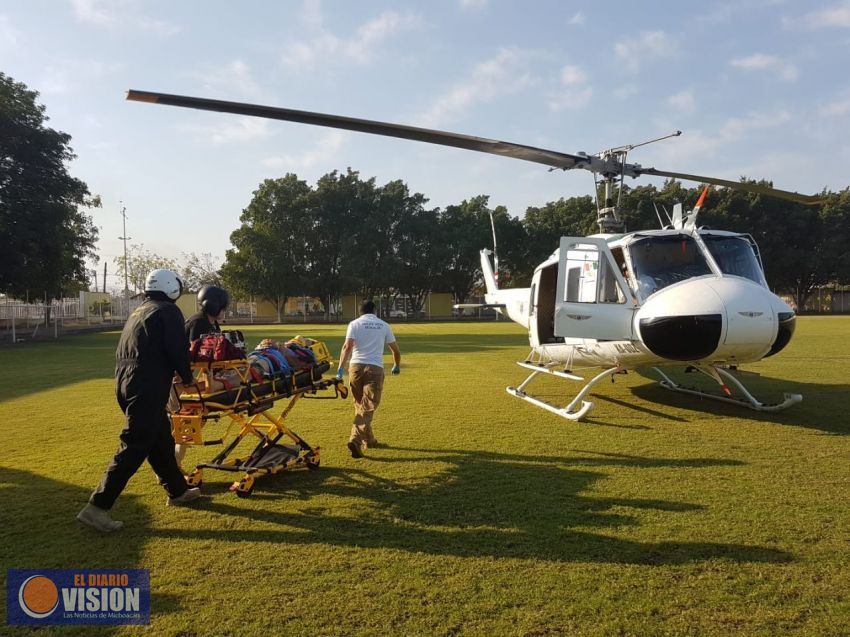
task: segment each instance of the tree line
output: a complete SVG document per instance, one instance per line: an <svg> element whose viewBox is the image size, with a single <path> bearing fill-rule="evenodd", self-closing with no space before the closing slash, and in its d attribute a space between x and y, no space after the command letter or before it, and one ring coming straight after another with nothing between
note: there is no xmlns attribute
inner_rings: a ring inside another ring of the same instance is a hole
<svg viewBox="0 0 850 637"><path fill-rule="evenodd" d="M504 206L492 206L484 193L444 208L430 207L424 193L411 193L405 181L397 180L381 185L350 169L330 172L311 185L291 173L261 182L243 211L220 269L213 254L183 255L182 264L133 245L127 263L127 279L138 290L147 271L158 266L179 270L191 289L210 282L228 286L235 296L263 298L282 308L288 297L306 295L321 299L329 312L333 300L350 293L374 298L404 295L412 312L420 311L429 291L451 292L456 303L467 301L480 287L479 249L492 246L491 215L496 228L502 286L527 286L535 267L557 248L560 236L582 236L596 232L596 204L593 196L570 197L527 209L523 218L512 217ZM0 293L18 296L61 298L89 285L86 259L96 260L97 231L88 210L101 204L82 181L70 176L66 167L74 157L68 134L46 127L47 117L36 92L0 72ZM800 309L818 286L850 283L850 190L823 193L823 204L810 206L729 189L714 189L700 212L700 225L751 234L758 244L769 284L775 292L792 295ZM659 228L658 210L680 202L690 209L701 191L670 180L662 186L623 187L619 211L630 230ZM119 276L123 277L124 259L115 259Z"/></svg>
<svg viewBox="0 0 850 637"><path fill-rule="evenodd" d="M497 235L501 284L506 287L529 285L534 268L557 248L561 236L584 236L596 232L596 204L592 196L563 198L540 207L529 207L522 219L510 216L503 206L490 207L488 195L479 195L442 209L428 207L426 195L411 192L400 179L380 186L349 168L345 173L334 171L321 177L313 188L293 174L262 182L242 215L220 275L234 290L282 304L291 295L310 295L325 300L352 293L375 298L405 295L413 312L420 310L428 291L450 292L458 304L467 301L481 286L479 250L492 245L491 214ZM822 193L823 203L814 207L726 188L713 190L700 210L700 226L749 234L757 241L769 284L775 292L791 295L800 309L819 285L850 283L850 190ZM671 179L662 186L624 187L619 212L630 230L660 228L659 214L682 202L687 210L695 204L703 187L688 188Z"/></svg>

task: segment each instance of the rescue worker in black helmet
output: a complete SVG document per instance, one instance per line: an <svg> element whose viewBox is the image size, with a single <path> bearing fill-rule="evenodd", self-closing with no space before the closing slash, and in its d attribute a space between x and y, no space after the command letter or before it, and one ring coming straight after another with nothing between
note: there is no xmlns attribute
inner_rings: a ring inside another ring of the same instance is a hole
<svg viewBox="0 0 850 637"><path fill-rule="evenodd" d="M186 334L190 342L199 338L204 334L221 331L217 320L222 316L229 303L229 295L225 290L217 286L205 285L199 290L197 298L200 311L192 316L186 321L185 328Z"/></svg>
<svg viewBox="0 0 850 637"><path fill-rule="evenodd" d="M183 384L193 384L187 340L183 327L183 315L175 303L182 291L182 283L174 272L159 269L149 273L145 286L145 300L129 317L124 327L116 353L116 398L126 417L126 424L120 435L119 447L88 503L77 516L78 520L104 532L119 530L123 524L110 518L109 511L131 477L147 459L168 494L167 505L183 505L199 497L200 489L188 486L174 456L174 441L166 406L173 382L178 379Z"/></svg>

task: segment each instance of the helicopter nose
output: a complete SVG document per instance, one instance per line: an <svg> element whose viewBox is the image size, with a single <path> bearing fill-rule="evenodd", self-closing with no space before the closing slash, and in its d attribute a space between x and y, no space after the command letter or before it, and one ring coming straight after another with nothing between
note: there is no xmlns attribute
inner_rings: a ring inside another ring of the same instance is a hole
<svg viewBox="0 0 850 637"><path fill-rule="evenodd" d="M778 322L778 328L776 337L766 357L772 356L785 348L790 341L794 333L796 325L796 316L793 310L786 304L780 301L776 310Z"/></svg>
<svg viewBox="0 0 850 637"><path fill-rule="evenodd" d="M693 361L708 357L717 349L722 335L724 310L722 300L703 279L693 279L665 288L650 297L635 315L637 332L648 349L655 354L667 359L681 361Z"/></svg>
<svg viewBox="0 0 850 637"><path fill-rule="evenodd" d="M785 317L786 330L780 334L776 302L781 303L769 290L747 279L736 277L704 277L686 281L662 290L651 297L636 315L638 332L646 346L654 353L668 359L682 361L696 361L705 359L738 363L759 360L776 346L778 352L790 338L794 322Z"/></svg>

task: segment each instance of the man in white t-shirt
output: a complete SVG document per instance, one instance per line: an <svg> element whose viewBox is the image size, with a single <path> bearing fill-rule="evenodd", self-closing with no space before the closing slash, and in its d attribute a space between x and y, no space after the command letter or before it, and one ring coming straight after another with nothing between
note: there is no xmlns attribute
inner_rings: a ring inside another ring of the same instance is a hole
<svg viewBox="0 0 850 637"><path fill-rule="evenodd" d="M390 326L375 315L375 303L367 300L361 307L361 316L349 323L344 344L341 351L337 377L342 378L346 366L349 362L349 384L355 403L355 413L348 447L353 458L362 458L364 454L364 447L374 447L378 445L371 426L374 413L380 402L384 380L383 357L385 346L390 348L395 362L390 373L396 375L400 373L401 354Z"/></svg>

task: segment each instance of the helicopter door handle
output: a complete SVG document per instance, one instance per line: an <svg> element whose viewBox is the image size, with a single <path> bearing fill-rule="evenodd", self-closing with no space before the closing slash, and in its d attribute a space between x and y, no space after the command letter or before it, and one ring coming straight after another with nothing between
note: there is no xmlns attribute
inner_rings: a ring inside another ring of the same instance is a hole
<svg viewBox="0 0 850 637"><path fill-rule="evenodd" d="M590 319L592 315L588 315L570 314L569 313L565 315L571 319L580 321L583 320Z"/></svg>

